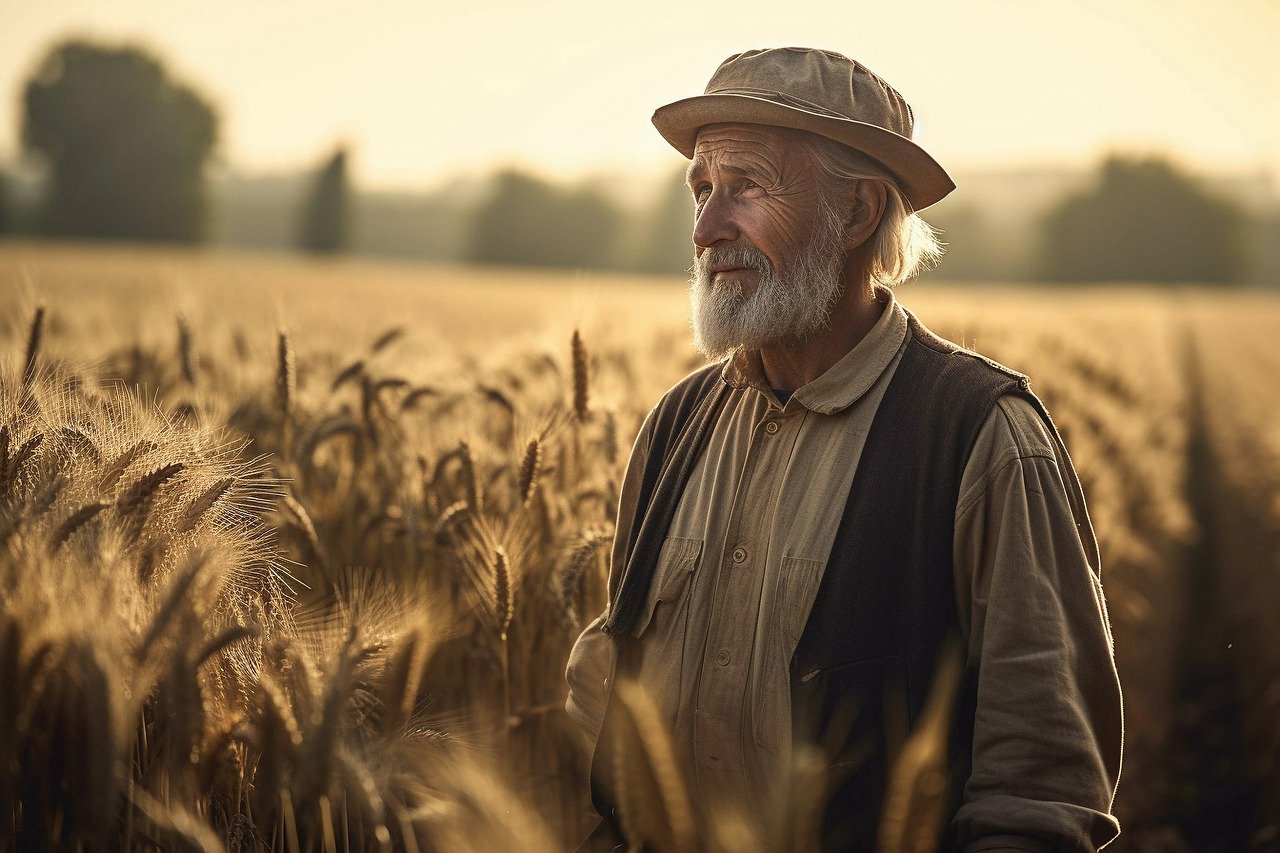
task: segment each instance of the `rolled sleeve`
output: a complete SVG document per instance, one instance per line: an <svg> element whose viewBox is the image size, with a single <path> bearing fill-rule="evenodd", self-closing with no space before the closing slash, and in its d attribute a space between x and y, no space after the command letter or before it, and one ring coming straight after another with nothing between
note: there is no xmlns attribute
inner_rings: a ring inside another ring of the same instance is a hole
<svg viewBox="0 0 1280 853"><path fill-rule="evenodd" d="M1029 400L1013 397L1002 399L983 430L967 465L956 516L955 562L961 619L967 630L970 662L978 671L978 689L971 772L955 822L957 837L964 850L1097 850L1120 833L1111 809L1119 774L1122 739L1122 706L1092 529L1066 449L1050 433Z"/></svg>

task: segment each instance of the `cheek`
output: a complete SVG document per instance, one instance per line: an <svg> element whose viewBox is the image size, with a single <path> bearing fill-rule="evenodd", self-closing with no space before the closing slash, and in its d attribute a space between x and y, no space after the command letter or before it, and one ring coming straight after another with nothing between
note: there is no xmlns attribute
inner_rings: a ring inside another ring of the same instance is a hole
<svg viewBox="0 0 1280 853"><path fill-rule="evenodd" d="M744 217L743 229L755 245L776 263L792 259L808 241L816 222L815 212L802 205L790 204L770 199L763 199L751 207Z"/></svg>

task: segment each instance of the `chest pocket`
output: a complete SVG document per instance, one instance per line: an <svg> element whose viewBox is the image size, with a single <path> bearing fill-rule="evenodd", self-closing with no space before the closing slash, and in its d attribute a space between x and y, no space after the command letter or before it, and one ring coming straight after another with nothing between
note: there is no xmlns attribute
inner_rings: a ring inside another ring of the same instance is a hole
<svg viewBox="0 0 1280 853"><path fill-rule="evenodd" d="M784 555L774 581L772 599L762 603L768 610L763 621L764 632L760 650L761 656L754 689L756 699L752 707L752 730L757 746L776 754L782 754L791 737L790 702L790 662L804 628L825 567L825 562Z"/></svg>
<svg viewBox="0 0 1280 853"><path fill-rule="evenodd" d="M677 614L687 602L687 593L701 553L702 539L669 536L665 539L661 548L654 577L644 609L638 617L633 633L637 637L648 634L666 634L677 620L683 628L683 617L676 619ZM647 645L660 638L651 636L645 641Z"/></svg>
<svg viewBox="0 0 1280 853"><path fill-rule="evenodd" d="M634 635L640 639L637 645L640 679L662 713L667 725L674 728L679 714L682 681L685 668L687 624L693 579L702 550L702 539L667 537L663 542L647 601L634 629Z"/></svg>

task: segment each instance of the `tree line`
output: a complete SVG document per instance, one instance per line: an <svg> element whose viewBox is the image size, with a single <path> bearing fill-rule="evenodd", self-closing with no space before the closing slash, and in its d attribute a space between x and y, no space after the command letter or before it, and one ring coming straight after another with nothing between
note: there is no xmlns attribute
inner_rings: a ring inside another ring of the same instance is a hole
<svg viewBox="0 0 1280 853"><path fill-rule="evenodd" d="M187 244L210 239L210 167L218 142L218 114L213 104L145 49L72 39L51 47L22 91L22 145L48 168L38 206L26 225L29 231L49 237L122 239ZM1030 224L1028 262L1016 271L1019 277L1047 281L1145 280L1230 283L1254 278L1277 259L1258 255L1278 242L1280 218L1253 215L1163 158L1113 155L1102 161L1089 184L1060 196ZM480 198L455 216L466 216L452 259L479 263L680 272L691 262L692 205L680 171L673 170L646 211L626 211L597 186L558 184L526 171L508 168L491 175ZM317 166L294 216L293 246L311 253L330 254L351 250L358 198L349 175L351 152L341 144ZM947 199L924 217L942 230L951 254L934 275L961 278L1000 277L995 257L1005 251L987 242L995 229L971 209ZM13 201L0 175L0 233L17 228Z"/></svg>

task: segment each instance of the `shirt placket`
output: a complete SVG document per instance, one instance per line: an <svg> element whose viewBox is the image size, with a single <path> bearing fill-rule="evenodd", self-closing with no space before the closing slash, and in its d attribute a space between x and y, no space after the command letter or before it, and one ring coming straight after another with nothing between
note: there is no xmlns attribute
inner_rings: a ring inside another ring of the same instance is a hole
<svg viewBox="0 0 1280 853"><path fill-rule="evenodd" d="M693 740L694 770L699 783L720 779L719 790L746 788L745 702L768 548L769 519L765 517L781 473L774 449L782 435L782 417L776 408L768 408L753 429L747 455L744 461L720 553L701 658L694 713Z"/></svg>

